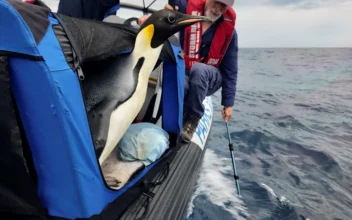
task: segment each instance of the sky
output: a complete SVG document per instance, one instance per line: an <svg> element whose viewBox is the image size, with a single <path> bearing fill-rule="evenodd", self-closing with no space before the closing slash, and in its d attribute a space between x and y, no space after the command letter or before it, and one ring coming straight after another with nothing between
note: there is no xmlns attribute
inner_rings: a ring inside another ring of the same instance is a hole
<svg viewBox="0 0 352 220"><path fill-rule="evenodd" d="M253 48L264 47L326 47L352 47L352 0L235 0L234 8L237 14L236 27L238 38L239 47L245 48L249 47ZM58 0L43 0L55 11L57 8ZM126 2L134 4L143 5L143 0L121 0L121 2ZM157 0L153 7L162 8L167 0ZM126 17L132 16L132 13L121 10L119 16ZM153 0L146 0L147 6Z"/></svg>
<svg viewBox="0 0 352 220"><path fill-rule="evenodd" d="M352 0L255 0L235 0L234 8L238 17L236 25L239 37L239 45L243 47L352 47Z"/></svg>

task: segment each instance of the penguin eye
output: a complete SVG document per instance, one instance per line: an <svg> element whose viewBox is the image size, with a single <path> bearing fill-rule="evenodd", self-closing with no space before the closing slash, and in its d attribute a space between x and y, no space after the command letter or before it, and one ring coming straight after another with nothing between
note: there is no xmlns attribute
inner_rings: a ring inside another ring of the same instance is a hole
<svg viewBox="0 0 352 220"><path fill-rule="evenodd" d="M173 14L169 14L168 17L168 21L171 25L172 24L176 21L176 16Z"/></svg>

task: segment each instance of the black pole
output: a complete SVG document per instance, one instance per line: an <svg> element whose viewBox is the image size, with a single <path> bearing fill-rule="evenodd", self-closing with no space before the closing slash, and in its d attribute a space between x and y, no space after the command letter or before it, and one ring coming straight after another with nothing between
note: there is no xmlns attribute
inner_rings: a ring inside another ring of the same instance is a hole
<svg viewBox="0 0 352 220"><path fill-rule="evenodd" d="M229 148L231 155L232 162L234 173L234 177L237 189L237 192L239 196L240 194L239 177L237 174L236 166L235 161L234 153L234 149L232 144L230 135L228 126L228 122L226 122L227 133L228 135L229 144Z"/></svg>

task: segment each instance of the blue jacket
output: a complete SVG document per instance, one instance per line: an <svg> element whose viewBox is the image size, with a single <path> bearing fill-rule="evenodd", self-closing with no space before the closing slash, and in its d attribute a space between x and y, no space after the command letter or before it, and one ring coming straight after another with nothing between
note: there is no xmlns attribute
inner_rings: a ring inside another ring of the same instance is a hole
<svg viewBox="0 0 352 220"><path fill-rule="evenodd" d="M235 100L237 79L238 65L238 39L236 30L235 30L231 41L222 61L219 67L219 69L222 75L223 80L222 85L222 96L221 105L226 106L233 106ZM209 28L202 36L202 43L200 51L200 57L204 57L205 61L208 53L210 49L210 43L214 37L217 25L223 20L222 16L218 21ZM179 12L186 13L187 0L177 0L176 4L179 8ZM183 48L184 31L180 31L180 39L182 47Z"/></svg>

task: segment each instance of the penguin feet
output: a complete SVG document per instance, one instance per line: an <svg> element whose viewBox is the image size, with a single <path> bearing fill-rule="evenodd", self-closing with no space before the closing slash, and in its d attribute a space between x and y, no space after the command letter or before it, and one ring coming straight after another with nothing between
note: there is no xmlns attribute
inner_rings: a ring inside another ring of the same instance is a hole
<svg viewBox="0 0 352 220"><path fill-rule="evenodd" d="M119 184L122 182L118 180L114 177L108 176L106 176L104 177L106 182L109 187L119 187Z"/></svg>

